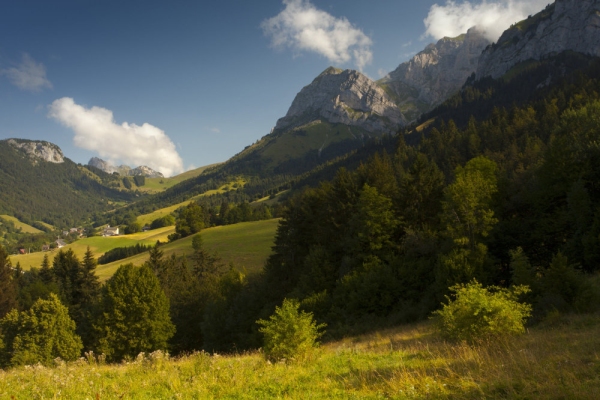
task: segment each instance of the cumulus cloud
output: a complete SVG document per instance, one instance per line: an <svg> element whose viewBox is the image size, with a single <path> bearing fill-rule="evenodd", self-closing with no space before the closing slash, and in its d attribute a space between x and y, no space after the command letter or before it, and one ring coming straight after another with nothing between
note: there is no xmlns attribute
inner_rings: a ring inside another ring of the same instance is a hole
<svg viewBox="0 0 600 400"><path fill-rule="evenodd" d="M53 86L46 76L46 67L41 63L37 63L29 54L24 53L20 64L15 67L0 70L0 74L5 75L10 82L21 89L34 92L38 92L46 88L50 89Z"/></svg>
<svg viewBox="0 0 600 400"><path fill-rule="evenodd" d="M444 37L454 37L466 32L469 28L476 26L484 31L489 40L496 41L507 28L512 24L522 20L542 10L552 0L484 0L480 3L467 1L459 2L448 0L443 6L436 4L431 7L427 16L424 21L426 28L425 36L430 36L436 39Z"/></svg>
<svg viewBox="0 0 600 400"><path fill-rule="evenodd" d="M97 152L101 158L105 159L116 165L123 163L136 167L142 165L147 166L162 173L167 177L184 171L182 160L176 150L175 146L168 136L160 129L147 123L140 126L124 122L120 125L115 123L112 111L99 107L86 108L75 103L72 98L65 97L55 100L49 107L49 116L75 132L74 143L78 147Z"/></svg>
<svg viewBox="0 0 600 400"><path fill-rule="evenodd" d="M282 0L286 8L279 14L262 22L261 26L266 36L270 37L272 46L276 48L283 48L288 47L298 51L309 51L317 53L325 57L333 63L345 63L353 61L360 70L372 61L372 54L371 50L372 40L359 29L355 28L346 18L337 18L326 12L318 9L307 0Z"/></svg>

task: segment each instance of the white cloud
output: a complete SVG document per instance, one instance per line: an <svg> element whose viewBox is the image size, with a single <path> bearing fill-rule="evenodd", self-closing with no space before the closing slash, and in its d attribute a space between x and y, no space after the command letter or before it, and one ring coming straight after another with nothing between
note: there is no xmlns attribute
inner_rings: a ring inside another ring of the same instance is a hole
<svg viewBox="0 0 600 400"><path fill-rule="evenodd" d="M210 128L210 131L214 133L218 133L217 134L221 133L221 130L219 128L213 127L214 128Z"/></svg>
<svg viewBox="0 0 600 400"><path fill-rule="evenodd" d="M371 50L372 40L359 29L355 28L346 18L337 18L326 12L318 9L307 0L283 0L285 8L280 14L262 22L261 26L266 36L270 37L272 46L276 48L289 47L298 51L309 51L317 53L325 57L333 63L346 63L352 61L361 69L372 61L372 54Z"/></svg>
<svg viewBox="0 0 600 400"><path fill-rule="evenodd" d="M34 92L38 92L45 88L49 89L53 87L51 83L46 76L46 67L41 63L36 63L34 59L25 52L22 57L22 61L18 66L11 68L0 70L0 74L6 75L10 82L21 89Z"/></svg>
<svg viewBox="0 0 600 400"><path fill-rule="evenodd" d="M467 1L459 2L448 0L445 5L433 5L424 21L426 28L425 36L430 36L436 39L444 37L454 37L466 32L469 28L476 26L485 31L488 39L495 42L508 27L512 24L522 20L542 10L552 0L484 0L480 3Z"/></svg>
<svg viewBox="0 0 600 400"><path fill-rule="evenodd" d="M105 159L116 165L123 163L134 167L145 165L162 173L167 177L184 171L183 162L176 150L175 145L161 129L147 123L140 126L124 122L120 125L116 124L111 110L95 106L88 109L75 103L72 98L65 97L55 100L49 107L49 117L72 129L75 133L74 142L78 147L97 152L101 158Z"/></svg>

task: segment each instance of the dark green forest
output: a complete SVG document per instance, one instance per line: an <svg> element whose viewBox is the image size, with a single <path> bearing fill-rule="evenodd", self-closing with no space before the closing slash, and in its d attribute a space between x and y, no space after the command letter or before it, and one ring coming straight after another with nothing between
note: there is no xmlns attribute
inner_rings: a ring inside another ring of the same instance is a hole
<svg viewBox="0 0 600 400"><path fill-rule="evenodd" d="M41 162L33 164L31 159L23 152L14 148L6 141L0 141L0 186L11 189L2 191L0 195L0 214L9 214L30 225L37 221L42 221L58 227L73 227L90 218L93 213L107 211L114 207L109 203L133 200L132 194L110 188L86 174L74 163L68 159L59 164L47 162Z"/></svg>

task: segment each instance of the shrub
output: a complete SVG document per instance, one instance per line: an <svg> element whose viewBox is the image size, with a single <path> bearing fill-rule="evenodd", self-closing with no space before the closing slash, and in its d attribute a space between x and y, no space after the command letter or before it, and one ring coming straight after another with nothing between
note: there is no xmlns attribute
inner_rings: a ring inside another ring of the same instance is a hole
<svg viewBox="0 0 600 400"><path fill-rule="evenodd" d="M274 314L267 320L258 320L257 323L263 327L258 330L264 335L264 344L263 349L265 356L269 359L277 361L282 360L302 359L314 348L318 345L317 340L323 333L318 331L326 326L323 324L317 325L313 318L313 314L299 311L299 301L284 299L283 303L281 307L276 307Z"/></svg>
<svg viewBox="0 0 600 400"><path fill-rule="evenodd" d="M515 286L509 289L494 287L483 288L481 284L474 280L466 285L458 284L449 289L455 293L452 299L447 296L448 304L443 304L443 308L434 312L434 316L439 330L443 337L452 340L463 340L472 342L481 339L519 334L524 333L524 324L531 313L531 305L518 302L519 295L530 292L528 286Z"/></svg>

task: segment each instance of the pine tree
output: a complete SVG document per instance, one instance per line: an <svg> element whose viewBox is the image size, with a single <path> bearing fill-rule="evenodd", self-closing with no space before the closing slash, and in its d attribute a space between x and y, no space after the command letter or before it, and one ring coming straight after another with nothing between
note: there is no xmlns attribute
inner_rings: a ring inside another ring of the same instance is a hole
<svg viewBox="0 0 600 400"><path fill-rule="evenodd" d="M42 280L45 284L48 284L55 281L54 275L52 270L50 266L49 258L47 254L45 254L44 257L41 267L39 275Z"/></svg>
<svg viewBox="0 0 600 400"><path fill-rule="evenodd" d="M0 244L0 318L4 317L8 312L17 307L17 283L13 276L14 275L11 267L11 263L7 253Z"/></svg>

